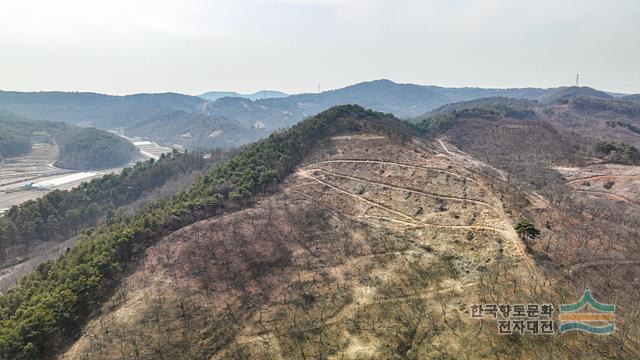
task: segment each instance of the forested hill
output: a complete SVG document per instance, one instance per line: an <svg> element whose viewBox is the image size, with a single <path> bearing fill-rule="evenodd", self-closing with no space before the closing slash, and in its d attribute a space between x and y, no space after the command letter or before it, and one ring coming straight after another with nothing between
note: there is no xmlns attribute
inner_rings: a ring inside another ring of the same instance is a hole
<svg viewBox="0 0 640 360"><path fill-rule="evenodd" d="M138 162L135 166L126 168L119 174L106 175L84 183L73 189L65 191L56 190L36 200L26 202L18 206L12 207L4 216L0 217L0 269L24 258L35 248L45 242L62 242L86 228L90 227L114 214L119 207L131 204L144 197L161 198L164 192L160 189L170 181L176 181L176 187L187 185L190 174L207 168L218 161L220 157L204 159L201 154L189 153L172 153L161 156L159 161Z"/></svg>
<svg viewBox="0 0 640 360"><path fill-rule="evenodd" d="M640 102L640 94L633 94L635 95L630 95L622 97L623 100L629 101Z"/></svg>
<svg viewBox="0 0 640 360"><path fill-rule="evenodd" d="M56 163L57 167L72 169L105 169L117 167L127 164L137 156L138 150L130 142L119 136L94 128L67 127L64 131L60 131L56 132L55 139L59 147L59 159Z"/></svg>
<svg viewBox="0 0 640 360"><path fill-rule="evenodd" d="M12 131L3 129L0 129L0 161L6 157L10 157L22 155L28 153L31 149L31 143L29 139L25 137L18 135Z"/></svg>
<svg viewBox="0 0 640 360"><path fill-rule="evenodd" d="M114 217L105 224L84 233L79 243L58 259L41 264L36 271L24 277L19 286L0 296L0 359L32 359L51 358L74 337L92 312L100 306L100 300L109 295L127 270L148 247L163 236L179 228L205 218L247 206L256 200L255 195L273 192L280 181L318 144L334 134L362 130L375 133L385 133L394 138L407 140L416 133L413 127L388 115L367 111L357 106L344 106L329 110L305 121L286 131L273 134L264 140L249 146L231 160L221 164L197 180L193 186L168 200L150 204L134 215Z"/></svg>
<svg viewBox="0 0 640 360"><path fill-rule="evenodd" d="M582 96L587 97L602 99L613 99L613 96L601 91L592 88L586 87L582 87L573 86L569 87L562 87L549 91L542 96L538 99L543 103L556 104L568 103L573 98Z"/></svg>
<svg viewBox="0 0 640 360"><path fill-rule="evenodd" d="M4 158L18 156L26 154L31 151L31 137L33 130L25 119L10 113L0 110L0 161Z"/></svg>
<svg viewBox="0 0 640 360"><path fill-rule="evenodd" d="M131 143L120 137L105 131L92 128L86 128L59 122L35 121L0 110L0 157L17 156L30 152L32 142L41 141L53 142L59 146L59 157L56 165L62 168L83 170L112 168L125 165L137 157L138 151Z"/></svg>
<svg viewBox="0 0 640 360"><path fill-rule="evenodd" d="M242 125L238 121L219 116L210 115L203 113L177 110L136 122L127 127L126 132L129 136L145 138L152 137L157 143L176 145L192 150L207 150L213 148L234 148L267 136L268 132L262 129L251 129Z"/></svg>

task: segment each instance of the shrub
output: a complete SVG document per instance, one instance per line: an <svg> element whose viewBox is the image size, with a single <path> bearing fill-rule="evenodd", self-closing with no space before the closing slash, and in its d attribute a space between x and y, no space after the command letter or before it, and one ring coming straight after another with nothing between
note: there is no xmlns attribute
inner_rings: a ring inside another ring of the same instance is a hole
<svg viewBox="0 0 640 360"><path fill-rule="evenodd" d="M535 225L528 220L524 219L518 222L514 227L519 236L524 239L534 239L538 237L541 233L539 229L537 229Z"/></svg>
<svg viewBox="0 0 640 360"><path fill-rule="evenodd" d="M596 153L603 157L607 160L616 163L631 164L640 163L640 151L634 146L623 142L607 141L598 141L595 146Z"/></svg>

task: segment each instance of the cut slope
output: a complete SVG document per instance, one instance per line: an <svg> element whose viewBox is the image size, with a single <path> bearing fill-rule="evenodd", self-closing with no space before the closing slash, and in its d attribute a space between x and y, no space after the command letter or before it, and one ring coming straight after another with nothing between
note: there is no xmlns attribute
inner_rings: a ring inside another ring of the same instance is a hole
<svg viewBox="0 0 640 360"><path fill-rule="evenodd" d="M463 299L460 295L477 287L482 273L499 261L505 266L528 267L521 245L499 202L487 188L487 184L463 167L460 161L443 155L421 143L401 145L383 136L364 133L336 137L306 159L306 164L284 183L282 194L265 201L256 208L218 219L207 220L174 233L150 249L138 270L125 281L129 286L123 298L113 298L104 310L105 315L89 324L82 337L63 358L110 358L153 355L224 358L237 356L294 358L345 355L349 358L369 354L368 358L389 358L413 348L417 356L433 356L443 350L430 349L428 344L445 340L454 329L442 329L416 345L408 335L392 336L397 326L422 333L420 322L438 319L436 311L421 307L442 301L457 329L464 316L456 310ZM167 312L184 302L185 315L194 327L179 325L179 309L175 322ZM412 323L405 324L393 318L411 310L423 312L424 319L404 319ZM367 330L364 315L370 312L381 323L379 333ZM160 311L163 338L148 324L155 311ZM125 333L147 341L133 344ZM314 343L324 337L325 347Z"/></svg>
<svg viewBox="0 0 640 360"><path fill-rule="evenodd" d="M444 142L399 141L365 131L335 136L310 153L294 174L285 180L280 194L262 201L256 207L218 218L209 219L177 231L150 248L124 284L83 331L83 335L61 358L66 359L167 358L212 359L281 358L285 359L488 358L502 357L538 358L551 352L585 358L596 348L604 349L599 353L613 358L610 339L604 338L563 342L553 337L527 337L527 342L497 335L496 328L469 318L467 305L487 298L497 302L522 302L557 298L549 283L557 280L552 274L545 273L532 262L513 229L512 220L495 190L504 185L498 176L485 177L482 173L495 175L495 171ZM541 280L547 284L540 294Z"/></svg>

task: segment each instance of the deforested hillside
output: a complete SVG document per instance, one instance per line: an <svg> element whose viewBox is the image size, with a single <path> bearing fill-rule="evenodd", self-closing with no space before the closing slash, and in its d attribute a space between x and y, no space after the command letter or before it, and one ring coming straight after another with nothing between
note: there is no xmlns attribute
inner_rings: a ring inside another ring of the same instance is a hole
<svg viewBox="0 0 640 360"><path fill-rule="evenodd" d="M431 137L444 136L458 148L473 155L480 160L500 169L509 176L517 176L529 184L540 187L561 181L560 175L553 166L585 165L595 153L594 144L588 140L571 133L559 130L548 122L541 120L529 109L526 117L519 117L517 110L505 110L501 108L472 108L430 117L418 125L426 130Z"/></svg>
<svg viewBox="0 0 640 360"><path fill-rule="evenodd" d="M16 288L0 296L0 355L7 359L50 358L73 359L242 359L265 358L310 359L548 358L636 358L640 355L637 290L638 227L637 206L626 190L637 176L637 167L627 166L624 178L600 180L613 165L589 149L590 140L576 135L573 143L559 145L569 134L538 118L509 118L503 110L471 112L443 127L416 126L353 105L334 108L242 150L239 154L198 178L193 185L169 199L151 203L136 212L111 218L103 225L84 232L75 246L56 260L42 264ZM558 313L550 314L552 335L533 335L531 329L506 336L498 333L497 318L474 318L474 304L573 304L587 287L602 302L616 304L616 333L610 337L573 333L557 335ZM515 163L522 152L514 146L518 138L528 152L537 148L539 160L523 157L517 167L504 166L497 147ZM596 188L608 180L615 183L594 195L583 192L584 181ZM545 182L530 174L544 168L552 178Z"/></svg>
<svg viewBox="0 0 640 360"><path fill-rule="evenodd" d="M510 153L515 152L529 158L540 156L571 156L576 154L576 150L570 148L577 142L592 148L589 152L593 153L598 142L622 142L621 148L626 148L625 143L636 147L640 145L640 105L624 99L617 99L593 89L572 87L549 92L549 97L536 101L502 97L493 97L455 103L446 105L411 120L430 134L441 134L458 124L465 122L466 126L455 126L458 133L450 135L460 145L465 142L478 141L485 143L488 151L492 146L497 154L506 149L504 143L496 145L496 142L512 141ZM478 136L472 136L475 130L482 132L491 131L521 132L516 136L493 136L490 141L480 140ZM532 132L537 138L531 138L525 135L525 129L535 124L545 126L548 133ZM526 147L528 143L550 146L549 150L544 153ZM498 119L513 122L507 127L499 125ZM504 160L512 166L519 162ZM523 148L518 142L524 139ZM574 133L582 136L576 138ZM481 119L490 121L475 121ZM552 96L556 100L549 100ZM584 149L580 152L585 155ZM558 100L558 95L563 101Z"/></svg>
<svg viewBox="0 0 640 360"><path fill-rule="evenodd" d="M558 125L580 133L586 136L623 141L640 147L640 104L621 100L608 100L586 97L578 97L571 100L567 105L552 107L542 115Z"/></svg>
<svg viewBox="0 0 640 360"><path fill-rule="evenodd" d="M633 125L639 120L631 103L615 100L605 100L578 96L565 105L537 105L531 108L535 115L527 118L509 117L504 109L473 108L424 119L421 127L431 130L430 137L452 142L458 148L502 172L512 184L533 190L540 196L530 197L529 202L538 209L532 218L539 218L552 233L552 238L526 244L528 249L541 260L548 262L551 253L555 253L556 264L565 262L562 267L582 270L585 279L589 274L600 281L608 281L614 273L631 288L638 287L636 248L640 219L637 215L640 207L640 176L638 139ZM554 225L551 220L559 217L572 221ZM604 269L609 269L607 274L597 274ZM596 226L586 226L587 222Z"/></svg>

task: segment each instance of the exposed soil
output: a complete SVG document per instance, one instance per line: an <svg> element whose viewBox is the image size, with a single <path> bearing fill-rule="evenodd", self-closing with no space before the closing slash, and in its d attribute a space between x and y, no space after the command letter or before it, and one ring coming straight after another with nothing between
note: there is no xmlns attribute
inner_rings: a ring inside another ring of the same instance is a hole
<svg viewBox="0 0 640 360"><path fill-rule="evenodd" d="M566 184L572 189L587 196L602 198L602 197L611 199L640 207L640 166L634 166L611 164L598 164L576 169L559 169L565 176L567 180Z"/></svg>
<svg viewBox="0 0 640 360"><path fill-rule="evenodd" d="M560 341L554 337L530 337L513 347L513 338L497 336L496 323L469 319L468 304L559 300L554 293L554 277L534 263L512 226L514 222L493 190L502 173L443 142L398 144L384 137L364 134L335 137L311 156L282 186L282 193L260 202L256 207L185 227L148 249L145 257L104 307L85 328L81 337L60 358L65 359L316 359L536 358L571 348L571 354L583 358L593 358L590 346L597 347L609 339ZM542 206L550 206L547 200L536 194L527 194ZM482 168L498 175L489 179L479 175Z"/></svg>

